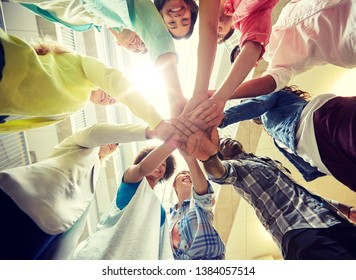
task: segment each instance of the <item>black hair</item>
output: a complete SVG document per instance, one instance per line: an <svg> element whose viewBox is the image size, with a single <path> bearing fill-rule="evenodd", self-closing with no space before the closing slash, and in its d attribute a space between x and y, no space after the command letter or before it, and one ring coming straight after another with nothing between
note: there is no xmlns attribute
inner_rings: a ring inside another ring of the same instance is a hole
<svg viewBox="0 0 356 280"><path fill-rule="evenodd" d="M218 39L218 44L220 44L227 41L230 37L234 34L235 28L232 26L229 31L228 31L224 37L219 40Z"/></svg>
<svg viewBox="0 0 356 280"><path fill-rule="evenodd" d="M194 27L197 19L199 7L198 6L194 0L184 0L184 1L188 6L191 12L191 23L190 28L188 32L185 36L181 37L174 36L171 32L171 34L174 39L186 39L190 38L194 30ZM154 3L159 12L160 11L161 11L166 1L167 0L154 0Z"/></svg>
<svg viewBox="0 0 356 280"><path fill-rule="evenodd" d="M240 50L240 46L238 45L236 45L232 50L230 53L230 60L231 64L233 64L235 60L235 58L238 54L239 56Z"/></svg>
<svg viewBox="0 0 356 280"><path fill-rule="evenodd" d="M159 184L160 183L169 179L174 173L176 166L176 162L174 157L171 153L166 159L166 170L164 175L163 178L159 180ZM153 146L148 146L150 147L146 147L140 150L135 159L133 164L137 164L141 162L145 157L157 147Z"/></svg>
<svg viewBox="0 0 356 280"><path fill-rule="evenodd" d="M224 137L226 138L221 138L219 139L220 143L219 146L219 150L217 154L217 155L220 160L224 160L224 157L220 150L220 145L222 140L229 139L230 139L237 143L239 147L238 148L237 153L236 155L244 153L246 153L241 142L237 140L230 137Z"/></svg>

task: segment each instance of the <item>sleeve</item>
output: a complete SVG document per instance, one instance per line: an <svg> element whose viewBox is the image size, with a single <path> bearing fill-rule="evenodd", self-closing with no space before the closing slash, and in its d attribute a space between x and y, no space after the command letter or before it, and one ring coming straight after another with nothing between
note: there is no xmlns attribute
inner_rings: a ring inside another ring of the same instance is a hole
<svg viewBox="0 0 356 280"><path fill-rule="evenodd" d="M266 95L255 98L247 99L237 105L230 108L224 112L225 117L222 121L219 127L225 127L231 124L242 121L252 119L258 117L262 115L271 109L275 104L278 98L278 94L276 93Z"/></svg>
<svg viewBox="0 0 356 280"><path fill-rule="evenodd" d="M136 124L118 124L100 123L76 132L72 136L73 141L80 146L89 148L101 146L109 144L118 143L126 143L138 141L143 141L147 140L145 134L146 127L142 125Z"/></svg>
<svg viewBox="0 0 356 280"><path fill-rule="evenodd" d="M220 185L227 184L237 185L237 177L238 179L237 169L232 162L228 161L222 161L223 166L224 164L225 170L225 174L219 178L216 178L210 175L208 175L208 179ZM235 165L239 163L235 161L236 162Z"/></svg>
<svg viewBox="0 0 356 280"><path fill-rule="evenodd" d="M172 37L167 29L163 20L160 14L155 6L151 1L147 0L137 0L135 1L128 1L129 8L130 12L132 9L131 15L132 23L134 30L143 41L147 48L152 61L156 62L159 56L168 53L176 53L175 46Z"/></svg>
<svg viewBox="0 0 356 280"><path fill-rule="evenodd" d="M116 199L116 204L119 209L122 210L127 206L136 192L142 180L138 182L134 183L127 183L123 182L123 178L118 189Z"/></svg>
<svg viewBox="0 0 356 280"><path fill-rule="evenodd" d="M153 130L160 122L162 119L153 106L147 102L147 100L136 90L134 88L123 74L118 70L108 66L96 59L88 56L82 56L82 62L83 70L88 80L93 84L106 92L130 109L134 115L148 123Z"/></svg>
<svg viewBox="0 0 356 280"><path fill-rule="evenodd" d="M194 187L193 190L193 197L195 206L200 208L207 212L211 212L213 207L215 204L215 198L214 191L209 181L208 184L208 192L205 194L203 195L199 195L194 191Z"/></svg>
<svg viewBox="0 0 356 280"><path fill-rule="evenodd" d="M288 66L289 67L278 66L274 66L270 64L268 68L265 72L263 72L262 76L266 76L270 75L275 81L276 85L276 89L274 90L280 90L286 86L287 86L291 79L295 76L296 72L292 67Z"/></svg>
<svg viewBox="0 0 356 280"><path fill-rule="evenodd" d="M240 43L241 48L246 41L252 41L260 43L262 45L263 49L259 58L260 59L263 55L265 51L265 47L269 42L270 37L272 28L272 12L274 7L278 1L274 0L270 1L266 1L263 3L259 1L255 4L250 4L256 6L256 8L248 7L250 10L249 14L242 19L235 22L235 27L241 32Z"/></svg>

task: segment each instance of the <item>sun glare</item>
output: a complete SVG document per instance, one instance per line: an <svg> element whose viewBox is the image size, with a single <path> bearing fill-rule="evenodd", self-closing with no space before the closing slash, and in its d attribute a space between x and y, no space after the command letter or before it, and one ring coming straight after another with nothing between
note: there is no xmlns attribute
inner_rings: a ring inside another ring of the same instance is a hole
<svg viewBox="0 0 356 280"><path fill-rule="evenodd" d="M169 109L166 90L165 89L165 85L158 70L156 68L152 63L147 63L142 59L141 63L137 62L140 64L134 67L130 73L129 78L133 85L146 99L149 103L153 105L159 114L164 118L170 118Z"/></svg>

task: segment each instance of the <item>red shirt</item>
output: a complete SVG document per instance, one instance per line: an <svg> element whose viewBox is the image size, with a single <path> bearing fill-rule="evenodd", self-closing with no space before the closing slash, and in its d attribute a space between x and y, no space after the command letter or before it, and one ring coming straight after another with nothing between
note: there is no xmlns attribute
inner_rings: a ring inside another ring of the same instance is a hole
<svg viewBox="0 0 356 280"><path fill-rule="evenodd" d="M274 7L275 7L279 0L226 0L224 5L225 9L225 14L232 16L234 23L234 27L241 33L240 38L240 46L241 48L246 41L254 41L259 43L263 46L263 50L260 57L262 57L265 50L265 46L268 44L271 33L272 23L272 11Z"/></svg>

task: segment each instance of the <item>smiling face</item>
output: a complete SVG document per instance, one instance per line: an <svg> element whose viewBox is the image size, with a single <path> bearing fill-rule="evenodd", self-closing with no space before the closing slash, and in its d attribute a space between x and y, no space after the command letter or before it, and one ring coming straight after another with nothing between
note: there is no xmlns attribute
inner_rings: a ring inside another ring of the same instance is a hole
<svg viewBox="0 0 356 280"><path fill-rule="evenodd" d="M167 0L164 4L160 12L165 23L169 31L174 37L181 38L185 36L189 32L191 24L191 12L189 7L187 3L183 0Z"/></svg>
<svg viewBox="0 0 356 280"><path fill-rule="evenodd" d="M98 90L94 90L91 92L90 101L94 103L94 104L106 106L107 105L111 105L117 103L117 100L111 97L111 95L100 89L96 89Z"/></svg>
<svg viewBox="0 0 356 280"><path fill-rule="evenodd" d="M226 35L230 32L231 28L233 28L232 19L232 18L233 17L222 14L219 18L217 31L218 43L223 41Z"/></svg>
<svg viewBox="0 0 356 280"><path fill-rule="evenodd" d="M165 160L160 166L153 171L150 175L146 176L149 181L160 181L164 176L166 172L166 168L167 164Z"/></svg>
<svg viewBox="0 0 356 280"><path fill-rule="evenodd" d="M191 194L192 188L192 180L189 171L182 171L177 174L173 183L173 187L175 190L178 196L180 196L184 199L188 198Z"/></svg>
<svg viewBox="0 0 356 280"><path fill-rule="evenodd" d="M237 155L243 152L244 152L242 145L238 141L234 140L231 138L224 138L220 143L220 145L219 150L225 160L227 160L231 159Z"/></svg>
<svg viewBox="0 0 356 280"><path fill-rule="evenodd" d="M142 54L147 52L146 46L139 36L134 32L128 29L125 29L120 32L110 29L111 32L115 37L117 41L117 45L121 46L132 52L139 54Z"/></svg>

